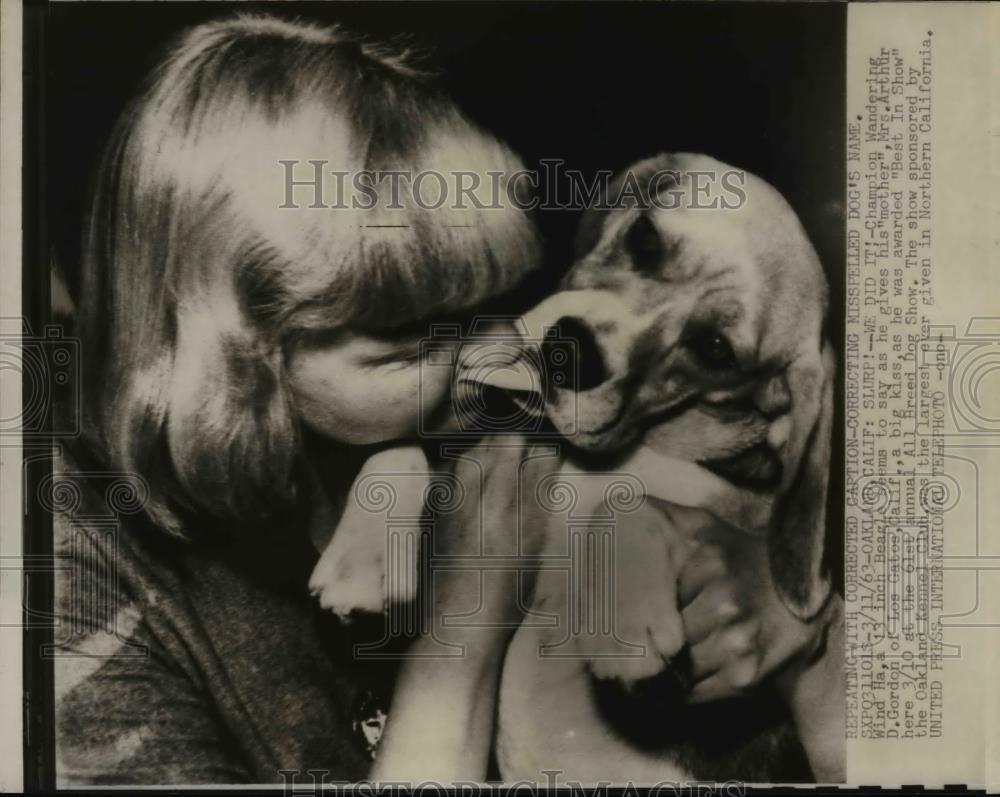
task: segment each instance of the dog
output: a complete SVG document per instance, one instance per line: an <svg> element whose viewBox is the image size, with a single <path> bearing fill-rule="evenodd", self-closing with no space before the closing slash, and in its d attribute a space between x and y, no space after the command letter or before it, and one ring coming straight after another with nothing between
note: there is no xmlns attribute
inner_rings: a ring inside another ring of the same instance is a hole
<svg viewBox="0 0 1000 797"><path fill-rule="evenodd" d="M766 535L773 582L791 612L805 620L816 615L831 594L822 556L832 408L833 354L822 333L828 292L820 262L794 212L776 190L759 178L746 174L744 206L732 209L695 208L693 174L732 174L732 168L701 155L663 155L631 166L608 187L614 196L627 179L671 193L669 208L647 193L624 205L588 210L579 227L576 262L555 294L519 320L525 339L520 364L531 371L553 328L575 340L571 380L544 386L544 414L572 452L560 476L569 481L598 467L636 476L652 499L636 513L618 518L615 583L627 586L615 596L616 636L579 634L569 642L574 655L546 658L538 654L563 642L573 603L557 575L540 573L528 619L514 636L504 665L498 715L497 760L504 780L544 780L547 767L581 782L614 779L652 782L693 777L770 781L809 780L787 762L801 755L787 717L778 711L765 722L734 730L720 747L689 731L696 726L741 725L712 706L687 710L675 699L660 718L636 735L628 725L643 709L628 698L644 691L661 708L663 695L649 689L683 650L684 640L676 596L677 574L683 563L683 541L707 523L722 523L741 533ZM416 577L385 583L384 541L371 533L371 515L349 509L309 582L323 605L346 617L354 611L380 611L388 601L407 601L416 594ZM407 447L381 453L357 478L357 490L376 473L395 474L396 509L418 514L432 476L419 448ZM501 390L526 409L536 397L506 370L458 368L458 390ZM552 530L549 553L558 556L567 546L565 530ZM597 515L612 516L598 492L588 498ZM640 655L623 655L629 643L642 642ZM557 618L556 625L533 622L532 617Z"/></svg>
<svg viewBox="0 0 1000 797"><path fill-rule="evenodd" d="M744 207L729 210L696 208L694 174L727 174L732 168L704 156L681 154L641 161L616 179L609 194L629 178L644 186L663 173L674 204L663 209L647 195L627 206L587 212L578 234L578 258L557 292L523 319L533 339L544 339L545 329L573 330L576 342L575 384L549 386L545 412L587 464L600 455L638 478L657 499L631 515L618 515L612 569L613 596L591 577L574 599L560 574L541 572L529 617L549 618L549 622L525 622L516 633L505 660L499 702L497 757L503 779L545 782L545 770L559 770L564 780L652 783L700 778L775 782L813 779L788 719L764 690L754 700L686 707L669 676L670 663L683 653L684 638L675 587L684 556L683 540L721 522L735 533L766 534L772 581L789 610L802 620L816 616L832 592L822 557L832 415L833 353L823 333L828 287L818 258L793 210L771 185L746 174ZM580 604L593 604L613 600L615 633L588 633L579 619ZM550 556L564 555L569 545L565 524L548 536ZM583 571L593 573L601 557L593 553ZM615 514L600 506L595 514L605 522ZM626 655L629 643L641 643L635 655Z"/></svg>

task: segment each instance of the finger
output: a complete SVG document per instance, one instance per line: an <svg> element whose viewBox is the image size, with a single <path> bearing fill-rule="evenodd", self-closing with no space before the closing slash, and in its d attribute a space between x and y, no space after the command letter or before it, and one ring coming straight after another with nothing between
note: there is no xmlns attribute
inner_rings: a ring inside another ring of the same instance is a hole
<svg viewBox="0 0 1000 797"><path fill-rule="evenodd" d="M679 574L678 583L678 594L681 607L685 606L696 598L706 587L712 581L720 578L726 571L726 565L721 549L714 544L695 543Z"/></svg>
<svg viewBox="0 0 1000 797"><path fill-rule="evenodd" d="M746 607L740 606L729 588L728 582L722 581L711 582L693 601L682 607L681 614L685 637L692 647L706 640L710 635L724 630L737 622L747 614Z"/></svg>
<svg viewBox="0 0 1000 797"><path fill-rule="evenodd" d="M747 623L731 627L711 635L700 643L691 645L690 651L692 676L696 682L704 679L719 671L728 670L742 676L747 664L756 666L757 659L756 630Z"/></svg>
<svg viewBox="0 0 1000 797"><path fill-rule="evenodd" d="M694 685L688 694L688 702L694 704L741 696L746 692L745 688L734 686L730 679L724 671L719 671Z"/></svg>
<svg viewBox="0 0 1000 797"><path fill-rule="evenodd" d="M692 682L698 683L716 674L723 669L727 662L727 657L722 650L720 642L721 633L717 633L699 643L690 645L689 649L689 666Z"/></svg>

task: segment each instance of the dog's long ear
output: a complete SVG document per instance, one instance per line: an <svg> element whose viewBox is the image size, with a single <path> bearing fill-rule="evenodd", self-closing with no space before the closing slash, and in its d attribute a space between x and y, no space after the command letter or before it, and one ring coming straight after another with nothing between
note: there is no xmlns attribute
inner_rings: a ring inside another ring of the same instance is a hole
<svg viewBox="0 0 1000 797"><path fill-rule="evenodd" d="M658 173L663 173L663 179L655 180L656 188L663 189L669 188L671 184L669 172L676 171L675 156L662 154L633 164L610 180L606 189L599 192L596 203L586 209L579 223L575 243L575 257L579 259L591 252L598 244L604 231L604 225L612 211L639 207L648 208L651 204L649 193L652 184Z"/></svg>
<svg viewBox="0 0 1000 797"><path fill-rule="evenodd" d="M832 347L826 342L820 355L790 364L785 376L792 399L791 427L782 458L794 468L775 506L769 537L769 556L773 579L778 592L791 611L801 618L808 619L822 608L830 592L831 584L824 557L827 496L830 464L835 363Z"/></svg>

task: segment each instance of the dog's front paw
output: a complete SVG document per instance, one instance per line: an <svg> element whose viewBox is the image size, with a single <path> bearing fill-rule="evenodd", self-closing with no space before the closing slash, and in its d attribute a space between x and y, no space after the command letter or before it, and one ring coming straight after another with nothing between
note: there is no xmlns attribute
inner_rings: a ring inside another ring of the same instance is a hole
<svg viewBox="0 0 1000 797"><path fill-rule="evenodd" d="M584 613L603 603L603 622L583 623L577 636L578 649L588 660L590 670L596 678L617 680L627 685L654 676L665 670L684 645L684 629L677 602L677 574L674 549L680 542L667 517L657 509L647 506L632 514L619 517L615 532L615 543L612 561L603 567L594 562L588 563L578 603Z"/></svg>
<svg viewBox="0 0 1000 797"><path fill-rule="evenodd" d="M430 477L426 460L421 450L413 445L381 451L366 462L351 488L347 505L332 537L310 577L309 589L323 607L346 619L354 612L379 613L389 605L410 602L416 598L419 567L418 555L421 532L420 520Z"/></svg>
<svg viewBox="0 0 1000 797"><path fill-rule="evenodd" d="M383 611L386 604L384 538L380 535L371 534L348 541L341 537L341 525L315 567L309 581L309 592L317 598L322 607L333 612L346 621L353 612L377 613Z"/></svg>
<svg viewBox="0 0 1000 797"><path fill-rule="evenodd" d="M374 528L363 529L368 533L350 533L342 524L315 567L309 581L309 590L319 601L322 607L346 620L353 612L372 613L383 612L388 605L408 603L416 598L418 574L419 528L396 530L380 535Z"/></svg>

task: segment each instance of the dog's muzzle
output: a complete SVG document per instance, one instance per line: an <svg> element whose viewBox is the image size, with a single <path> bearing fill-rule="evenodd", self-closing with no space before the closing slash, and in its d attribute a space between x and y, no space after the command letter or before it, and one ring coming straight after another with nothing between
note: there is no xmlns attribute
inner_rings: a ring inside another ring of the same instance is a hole
<svg viewBox="0 0 1000 797"><path fill-rule="evenodd" d="M593 389L604 383L609 375L602 353L592 330L586 323L577 318L566 316L557 320L540 345L541 363L543 374L551 387L580 392Z"/></svg>
<svg viewBox="0 0 1000 797"><path fill-rule="evenodd" d="M637 335L652 321L633 314L619 296L607 290L566 290L549 297L515 322L467 341L461 350L455 380L455 395L461 405L478 413L489 412L490 398L500 392L499 406L511 401L524 413L541 419L547 417L556 432L584 451L605 452L629 444L635 437L627 392L622 384L630 370L629 352Z"/></svg>

